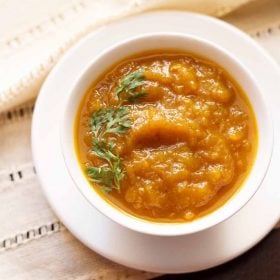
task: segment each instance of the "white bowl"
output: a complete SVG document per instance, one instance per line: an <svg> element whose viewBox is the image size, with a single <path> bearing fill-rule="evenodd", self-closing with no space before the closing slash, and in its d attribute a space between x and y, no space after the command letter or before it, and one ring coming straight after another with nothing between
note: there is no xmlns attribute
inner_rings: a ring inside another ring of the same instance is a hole
<svg viewBox="0 0 280 280"><path fill-rule="evenodd" d="M247 69L232 54L213 43L197 37L193 36L174 33L157 33L155 34L142 35L124 41L105 50L96 57L93 53L93 58L88 65L77 79L73 88L68 97L63 120L61 124L61 146L67 168L78 189L91 204L102 213L116 222L130 229L143 233L161 236L173 236L191 234L214 226L232 216L244 206L256 192L261 184L267 171L270 161L273 145L273 132L272 125L265 104L264 97L264 93L260 91L255 80ZM107 203L91 186L80 167L74 147L74 121L82 98L89 87L95 79L112 65L131 55L151 50L156 50L173 49L197 54L215 62L228 71L231 75L241 86L247 95L255 112L258 128L259 139L257 152L254 164L248 177L241 187L239 191L222 206L213 212L207 215L193 221L184 223L157 223L137 218Z"/></svg>

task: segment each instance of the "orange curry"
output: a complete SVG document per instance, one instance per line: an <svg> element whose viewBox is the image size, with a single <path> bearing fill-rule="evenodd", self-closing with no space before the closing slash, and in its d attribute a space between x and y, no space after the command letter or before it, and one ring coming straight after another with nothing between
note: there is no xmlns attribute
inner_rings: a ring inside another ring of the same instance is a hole
<svg viewBox="0 0 280 280"><path fill-rule="evenodd" d="M257 147L257 127L253 111L247 97L238 85L225 70L213 62L192 54L163 51L144 53L120 62L104 73L98 80L93 82L82 101L77 114L75 132L76 149L79 161L94 190L111 204L139 218L157 222L186 222L210 213L222 205L235 193L245 180L253 163ZM108 130L108 122L113 121L115 126ZM98 133L104 137L96 142ZM121 93L127 97L119 101ZM91 169L92 173L86 171L89 165ZM117 120L121 116L123 122ZM111 163L106 156L111 158Z"/></svg>

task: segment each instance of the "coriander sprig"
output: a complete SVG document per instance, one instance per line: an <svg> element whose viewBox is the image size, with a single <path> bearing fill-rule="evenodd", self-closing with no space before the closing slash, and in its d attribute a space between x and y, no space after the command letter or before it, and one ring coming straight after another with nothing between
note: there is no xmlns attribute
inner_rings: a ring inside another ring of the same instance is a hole
<svg viewBox="0 0 280 280"><path fill-rule="evenodd" d="M116 92L118 98L121 103L125 102L138 103L140 99L145 97L148 94L145 92L136 92L136 88L137 89L145 83L144 78L145 80L144 71L140 70L138 70L129 74L124 77L119 81L118 86Z"/></svg>
<svg viewBox="0 0 280 280"><path fill-rule="evenodd" d="M105 192L115 189L120 192L120 180L124 177L124 173L120 165L120 158L114 151L115 143L111 142L107 142L103 140L94 139L93 141L92 152L98 157L106 161L108 163L100 167L95 167L87 166L87 173L91 181L100 184Z"/></svg>
<svg viewBox="0 0 280 280"><path fill-rule="evenodd" d="M124 102L138 103L140 99L146 96L146 92L137 91L138 88L144 84L144 71L138 70L127 75L119 81L115 92L120 104L116 107L106 108L102 108L98 111L93 113L89 122L89 129L92 136L92 145L91 150L94 155L104 161L105 163L98 167L87 165L86 170L89 180L101 186L104 192L108 192L115 189L120 193L120 182L124 177L125 171L121 165L121 158L115 150L116 145L113 139L108 137L111 135L125 134L132 125L129 115L129 111L128 107L122 106Z"/></svg>
<svg viewBox="0 0 280 280"><path fill-rule="evenodd" d="M107 134L113 133L122 134L126 133L127 129L131 127L131 123L129 119L128 113L129 111L127 107L123 107L111 108L108 109L102 108L97 112L94 112L91 117L89 125L90 129L90 132L93 133L96 138L102 139Z"/></svg>

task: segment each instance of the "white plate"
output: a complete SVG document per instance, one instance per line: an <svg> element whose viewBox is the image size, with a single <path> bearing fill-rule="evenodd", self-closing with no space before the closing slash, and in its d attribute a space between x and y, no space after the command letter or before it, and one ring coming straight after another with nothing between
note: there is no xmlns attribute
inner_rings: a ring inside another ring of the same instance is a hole
<svg viewBox="0 0 280 280"><path fill-rule="evenodd" d="M245 34L233 27L221 21L209 17L183 12L153 12L125 19L99 29L85 38L65 55L56 66L48 77L42 89L35 108L32 131L32 142L34 159L39 179L51 206L68 229L87 246L102 255L114 261L130 267L154 272L169 273L192 272L212 267L230 260L243 253L260 241L273 227L280 217L280 194L279 177L280 155L280 73L275 62L271 59L267 53ZM275 129L275 146L270 169L260 189L250 202L234 216L225 222L209 230L188 236L174 237L158 237L145 235L131 231L116 224L101 214L89 204L75 187L66 169L60 148L58 127L64 110L65 99L81 69L85 67L94 56L106 47L116 42L137 34L164 31L171 31L197 35L219 44L233 53L248 67L259 82L261 88L267 95L268 102L271 106Z"/></svg>

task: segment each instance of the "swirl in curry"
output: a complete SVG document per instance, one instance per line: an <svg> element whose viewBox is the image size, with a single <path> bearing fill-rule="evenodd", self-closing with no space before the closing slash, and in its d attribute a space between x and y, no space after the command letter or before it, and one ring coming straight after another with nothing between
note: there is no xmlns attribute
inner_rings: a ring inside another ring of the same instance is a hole
<svg viewBox="0 0 280 280"><path fill-rule="evenodd" d="M104 73L98 80L93 82L82 101L76 118L75 131L76 150L80 164L92 186L97 193L110 203L136 217L156 222L184 222L193 220L216 210L234 195L247 177L253 164L257 147L257 127L253 110L245 94L235 81L223 68L211 61L192 54L160 51L152 53L143 53L120 62Z"/></svg>

